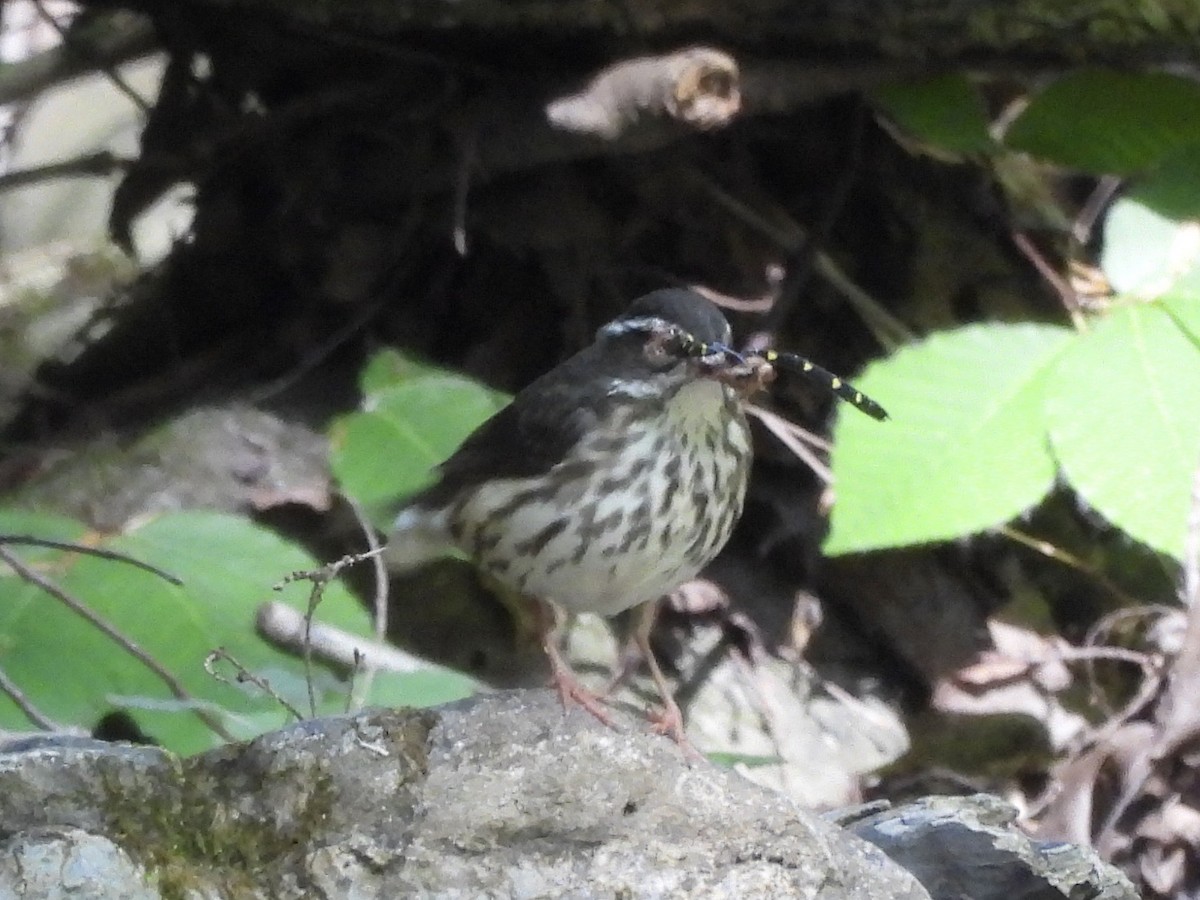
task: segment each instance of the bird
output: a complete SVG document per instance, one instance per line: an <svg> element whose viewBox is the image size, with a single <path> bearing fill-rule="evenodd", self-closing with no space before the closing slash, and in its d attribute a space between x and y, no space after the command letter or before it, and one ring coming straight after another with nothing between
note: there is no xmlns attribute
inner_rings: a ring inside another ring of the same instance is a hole
<svg viewBox="0 0 1200 900"><path fill-rule="evenodd" d="M762 358L747 360L727 349L732 333L724 314L710 301L691 289L666 287L637 298L621 315L599 328L593 342L519 391L508 405L478 427L437 469L435 482L403 505L391 528L386 559L391 571L407 571L456 548L497 584L535 603L537 635L549 660L552 680L565 709L576 703L607 725L614 725L601 697L583 687L559 647L562 613L594 613L606 618L639 607L634 637L661 696L662 710L649 711L654 730L689 748L682 715L649 642L657 600L698 575L726 544L743 509L752 460L751 436L741 399L761 389L773 376Z"/></svg>

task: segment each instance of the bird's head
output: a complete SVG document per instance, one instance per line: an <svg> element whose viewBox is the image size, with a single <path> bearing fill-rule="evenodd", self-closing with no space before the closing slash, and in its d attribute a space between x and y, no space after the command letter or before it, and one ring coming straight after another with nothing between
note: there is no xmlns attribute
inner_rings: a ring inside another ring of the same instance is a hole
<svg viewBox="0 0 1200 900"><path fill-rule="evenodd" d="M720 351L705 355L683 352L680 345L680 334L695 342L725 347L731 339L731 329L722 312L710 301L693 291L684 289L661 289L635 300L621 316L600 328L595 342L605 357L621 361L621 365L634 378L663 387L676 387L698 378L713 378L728 365L727 353Z"/></svg>

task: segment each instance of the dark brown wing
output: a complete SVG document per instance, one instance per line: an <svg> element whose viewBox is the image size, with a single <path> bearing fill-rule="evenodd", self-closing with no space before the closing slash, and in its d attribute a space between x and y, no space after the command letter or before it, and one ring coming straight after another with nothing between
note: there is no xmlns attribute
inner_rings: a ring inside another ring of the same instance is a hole
<svg viewBox="0 0 1200 900"><path fill-rule="evenodd" d="M544 474L565 458L582 437L611 414L613 383L646 379L655 374L644 353L646 332L603 333L623 321L651 319L674 323L702 342L729 341L729 327L723 315L710 301L687 289L662 289L635 300L622 317L604 328L596 341L519 392L511 404L477 428L439 468L441 480L416 498L413 503L429 508L445 506L460 492L493 478L526 478Z"/></svg>
<svg viewBox="0 0 1200 900"><path fill-rule="evenodd" d="M444 505L462 490L471 488L488 479L533 477L545 473L564 459L583 436L607 415L611 401L607 393L618 361L604 359L594 346L585 349L536 380L516 395L511 403L473 431L450 457L438 467L440 480L414 500L418 505L434 508Z"/></svg>

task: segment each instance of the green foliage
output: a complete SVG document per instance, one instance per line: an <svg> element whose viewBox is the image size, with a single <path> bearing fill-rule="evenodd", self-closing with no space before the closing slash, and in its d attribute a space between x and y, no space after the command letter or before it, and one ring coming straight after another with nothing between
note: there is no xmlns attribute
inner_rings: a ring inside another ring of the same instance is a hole
<svg viewBox="0 0 1200 900"><path fill-rule="evenodd" d="M838 491L826 551L835 554L947 540L999 525L1039 502L1053 484L1055 473L1040 415L1045 378L1072 335L1067 329L1052 326L995 324L972 326L936 335L870 367L855 385L887 406L892 420L883 425L845 414L839 418L832 460Z"/></svg>
<svg viewBox="0 0 1200 900"><path fill-rule="evenodd" d="M112 707L128 710L142 729L176 751L188 752L211 746L216 738L190 707L200 706L217 714L229 732L247 737L284 723L287 718L279 703L249 683L235 687L220 682L203 670L206 656L222 647L292 705L306 712L308 688L302 660L271 647L255 635L255 617L261 602L280 598L303 611L311 588L308 582L291 583L278 595L271 587L292 571L317 569L320 563L284 539L237 516L207 512L178 513L147 520L118 535L88 535L83 525L61 517L15 510L0 510L0 532L72 541L88 540L158 567L183 579L182 588L128 564L55 550L16 546L13 551L145 650L164 669L173 674L196 699L189 704L175 698L157 675L90 623L13 572L0 571L0 654L5 672L43 713L60 722L88 727ZM388 351L378 354L362 372L363 410L340 417L331 428L333 469L345 489L381 517L386 505L426 484L432 470L473 428L503 405L504 397L469 381ZM365 702L381 705L427 705L467 696L474 682L457 673L432 667L412 674L377 673ZM326 586L316 620L358 635L371 635L370 615L336 580ZM318 666L314 673L320 714L344 709L350 686ZM0 728L24 728L30 725L14 703L0 696ZM232 678L231 665L218 663L217 670Z"/></svg>
<svg viewBox="0 0 1200 900"><path fill-rule="evenodd" d="M387 506L429 484L434 467L448 456L472 430L506 404L508 398L466 378L414 361L388 349L377 355L364 370L361 382L364 398L361 410L339 417L330 428L332 470L345 492L366 506L375 521L382 523L386 518Z"/></svg>
<svg viewBox="0 0 1200 900"><path fill-rule="evenodd" d="M1054 385L1048 393L1046 413L1053 450L1067 483L1095 510L1134 538L1160 552L1181 559L1192 478L1200 463L1200 339L1183 329L1171 310L1179 308L1182 316L1196 318L1200 300L1173 298L1159 303L1128 305L1116 311L1073 342L1058 364Z"/></svg>
<svg viewBox="0 0 1200 900"><path fill-rule="evenodd" d="M1179 220L1200 218L1200 144L1191 144L1166 154L1153 168L1137 177L1132 183L1132 188L1126 194L1127 199L1147 207L1168 218Z"/></svg>
<svg viewBox="0 0 1200 900"><path fill-rule="evenodd" d="M994 150L996 146L989 133L985 107L976 86L964 74L945 74L919 80L893 83L880 87L872 93L872 101L906 132L924 143L959 154L970 154Z"/></svg>
<svg viewBox="0 0 1200 900"><path fill-rule="evenodd" d="M1163 73L1138 73L1087 69L1064 76L1033 97L1026 109L1019 115L1005 135L1005 145L1064 166L1098 174L1130 174L1146 171L1188 145L1200 145L1200 85L1190 79Z"/></svg>
<svg viewBox="0 0 1200 900"><path fill-rule="evenodd" d="M1169 74L1090 69L1069 73L1034 94L1008 127L1000 144L992 138L987 112L978 85L966 75L953 73L887 84L872 91L871 100L905 134L916 138L928 152L953 158L969 155L993 158L997 174L1017 206L1029 198L1011 195L1029 191L1024 172L1037 172L1027 164L1012 166L1013 150L1032 155L1042 162L1093 173L1133 176L1126 197L1168 219L1200 218L1200 85L1192 79Z"/></svg>
<svg viewBox="0 0 1200 900"><path fill-rule="evenodd" d="M1101 266L1114 290L1127 294L1150 295L1162 292L1181 272L1172 272L1176 249L1185 230L1182 224L1138 202L1122 199L1113 204L1106 217L1104 250L1101 259Z"/></svg>
<svg viewBox="0 0 1200 900"><path fill-rule="evenodd" d="M992 153L1018 149L1055 164L1096 173L1134 175L1129 190L1107 213L1101 265L1120 297L1081 334L1052 326L977 325L934 336L871 366L855 384L886 406L894 420L881 430L855 416L841 416L832 460L838 493L825 551L836 554L954 539L995 527L1032 509L1060 479L1113 525L1159 553L1181 557L1193 474L1200 463L1200 251L1196 238L1200 199L1200 84L1169 74L1089 70L1067 74L1033 96ZM948 76L878 91L875 101L912 134L950 151L981 147L973 88L963 76Z"/></svg>
<svg viewBox="0 0 1200 900"><path fill-rule="evenodd" d="M250 685L235 687L218 682L202 666L209 651L222 646L297 708L307 712L307 691L302 660L273 648L255 635L254 622L259 603L276 598L304 610L310 589L304 581L273 593L272 584L291 571L317 568L317 561L276 535L237 516L210 512L182 512L147 520L116 536L85 535L83 526L62 517L0 509L0 532L88 542L162 568L184 581L179 587L129 564L59 551L13 546L12 551L130 638L179 679L198 703L217 713L233 734L247 737L288 720L276 701ZM60 722L88 727L109 708L125 708L145 731L175 751L190 752L211 746L217 738L148 668L67 607L7 569L0 569L0 656L6 673L44 713ZM415 675L377 674L368 702L383 705L430 703L466 696L472 687L468 678L439 670ZM317 619L358 635L370 635L370 618L361 604L336 582L327 585ZM320 714L343 710L349 686L318 666L314 670ZM26 718L9 699L0 696L0 728L28 728Z"/></svg>
<svg viewBox="0 0 1200 900"><path fill-rule="evenodd" d="M992 324L971 326L934 336L871 366L857 384L885 404L893 416L887 428L871 428L854 416L840 417L833 458L838 494L825 551L836 554L948 540L983 531L1023 514L1043 499L1059 477L1109 522L1158 552L1181 558L1193 472L1200 466L1200 338L1200 298L1186 295L1120 306L1082 334L1054 326Z"/></svg>

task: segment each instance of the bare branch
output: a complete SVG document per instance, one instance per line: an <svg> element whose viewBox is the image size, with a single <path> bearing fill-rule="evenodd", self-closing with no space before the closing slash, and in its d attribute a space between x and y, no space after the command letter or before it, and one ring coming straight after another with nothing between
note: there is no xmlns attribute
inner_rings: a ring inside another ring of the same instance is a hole
<svg viewBox="0 0 1200 900"><path fill-rule="evenodd" d="M1050 542L1028 534L1012 526L1004 525L996 529L997 533L1085 575L1094 580L1124 605L1132 607L1141 607L1139 600L1129 594L1095 567Z"/></svg>
<svg viewBox="0 0 1200 900"><path fill-rule="evenodd" d="M223 647L209 653L204 662L205 671L219 682L233 686L247 682L253 684L276 701L291 715L298 721L303 721L304 717L300 711L274 690L268 680L254 674ZM216 660L225 660L234 668L236 675L234 682L215 670Z"/></svg>
<svg viewBox="0 0 1200 900"><path fill-rule="evenodd" d="M100 151L64 161L0 174L0 190L6 190L55 179L71 177L87 177L104 176L116 171L126 169L132 165L132 160L119 158L110 152Z"/></svg>
<svg viewBox="0 0 1200 900"><path fill-rule="evenodd" d="M153 565L119 552L73 542L60 541L27 535L12 535L0 534L0 545L13 544L36 546L73 552L126 563L151 573L177 586L184 584L181 579Z"/></svg>
<svg viewBox="0 0 1200 900"><path fill-rule="evenodd" d="M435 665L387 644L379 643L316 621L309 630L309 639L312 653L319 661L348 670L354 669L356 651L362 656L362 664L369 664L385 671L408 673L435 669ZM305 616L284 602L262 603L257 614L256 629L263 638L279 648L298 653L302 652L305 639Z"/></svg>
<svg viewBox="0 0 1200 900"><path fill-rule="evenodd" d="M149 20L120 11L105 17L103 21L93 22L89 32L93 37L86 54L80 52L78 39L71 47L59 46L18 63L7 65L0 71L0 105L27 100L57 84L88 73L99 67L114 66L148 54L156 48L156 34Z"/></svg>
<svg viewBox="0 0 1200 900"><path fill-rule="evenodd" d="M179 680L133 640L77 599L30 567L0 544L0 560L8 565L25 581L36 586L70 609L143 664L166 685L171 694L180 701L210 729L225 740L234 740L232 736L217 717L207 710L200 707L197 698L187 691Z"/></svg>
<svg viewBox="0 0 1200 900"><path fill-rule="evenodd" d="M33 724L44 730L56 732L64 730L62 726L45 714L31 701L27 697L17 684L8 675L4 670L0 668L0 692L8 696Z"/></svg>
<svg viewBox="0 0 1200 900"><path fill-rule="evenodd" d="M665 55L642 57L618 62L599 72L581 92L552 100L545 109L550 123L563 130L614 140L643 121L668 118L699 130L707 130L727 125L741 109L740 79L737 62L728 53L708 47L695 47Z"/></svg>
<svg viewBox="0 0 1200 900"><path fill-rule="evenodd" d="M347 501L370 549L375 583L375 593L373 598L375 639L380 646L385 645L387 636L389 589L389 578L376 531L371 525L360 505L348 496ZM378 657L365 655L356 648L354 658L357 665L361 665L362 677L354 682L351 708L360 709L369 695L378 666Z"/></svg>
<svg viewBox="0 0 1200 900"><path fill-rule="evenodd" d="M830 484L834 481L831 469L817 457L808 444L827 450L829 446L819 438L777 414L756 405L746 404L745 409L747 414L759 419L788 449L798 457L826 484Z"/></svg>
<svg viewBox="0 0 1200 900"><path fill-rule="evenodd" d="M133 102L144 116L150 112L149 104L135 91L121 75L114 64L107 59L99 57L86 39L82 39L76 32L65 27L51 14L46 10L41 0L34 0L34 5L40 18L57 32L65 47L91 61L104 73L117 89Z"/></svg>
<svg viewBox="0 0 1200 900"><path fill-rule="evenodd" d="M345 568L381 554L384 550L376 544L375 548L367 552L347 555L316 570L297 571L290 574L273 587L277 592L287 584L295 581L306 580L312 583L304 620L303 655L310 710L311 715L316 716L316 703L315 688L312 672L312 641L313 619L327 586Z"/></svg>
<svg viewBox="0 0 1200 900"><path fill-rule="evenodd" d="M1086 321L1081 310L1079 298L1072 284L1051 266L1039 249L1022 231L1014 229L1011 233L1013 243L1021 253L1037 270L1058 295L1076 330L1081 332L1086 330Z"/></svg>

